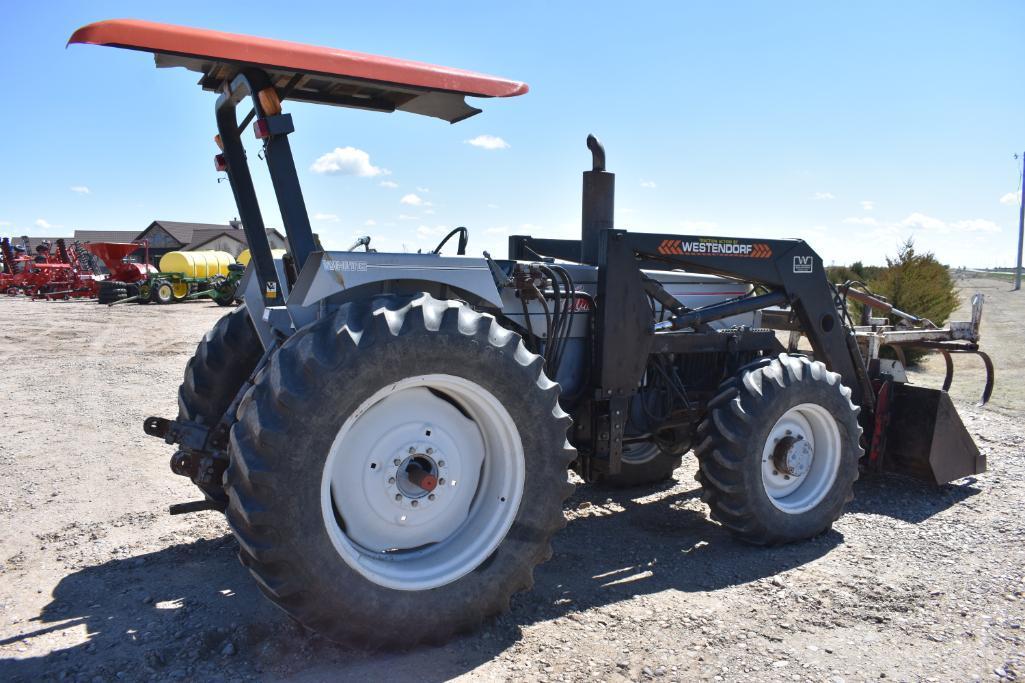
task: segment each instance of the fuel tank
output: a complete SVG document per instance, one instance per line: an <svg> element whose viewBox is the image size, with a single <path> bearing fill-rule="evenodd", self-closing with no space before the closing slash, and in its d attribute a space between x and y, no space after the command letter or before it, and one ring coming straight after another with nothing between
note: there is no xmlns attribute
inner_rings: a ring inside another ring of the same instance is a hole
<svg viewBox="0 0 1025 683"><path fill-rule="evenodd" d="M250 250L247 248L240 253L237 259L238 263L247 267L251 258ZM272 249L272 255L274 259L280 259L288 252L283 249Z"/></svg>
<svg viewBox="0 0 1025 683"><path fill-rule="evenodd" d="M228 266L235 263L235 259L227 252L210 250L204 251L178 251L170 252L162 256L159 263L159 270L163 273L181 273L190 278L209 279L216 275L227 276L228 272Z"/></svg>

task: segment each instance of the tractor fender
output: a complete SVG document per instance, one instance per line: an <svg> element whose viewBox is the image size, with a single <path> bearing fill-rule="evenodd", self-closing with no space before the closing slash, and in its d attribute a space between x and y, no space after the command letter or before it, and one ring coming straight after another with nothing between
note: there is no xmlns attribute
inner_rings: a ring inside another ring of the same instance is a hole
<svg viewBox="0 0 1025 683"><path fill-rule="evenodd" d="M390 292L402 289L429 291L441 285L453 290L472 303L501 308L502 298L485 259L468 257L445 257L434 254L417 254L358 252L316 252L310 256L287 300L288 311L296 330L318 318L319 303L329 299L331 304L340 304L351 297L338 295L353 294L353 298L363 293L380 292L385 284Z"/></svg>

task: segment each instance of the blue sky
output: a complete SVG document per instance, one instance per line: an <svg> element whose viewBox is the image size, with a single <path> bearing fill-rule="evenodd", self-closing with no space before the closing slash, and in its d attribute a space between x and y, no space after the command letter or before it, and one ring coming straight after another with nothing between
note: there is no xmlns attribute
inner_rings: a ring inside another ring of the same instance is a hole
<svg viewBox="0 0 1025 683"><path fill-rule="evenodd" d="M389 115L290 103L297 130L291 139L314 226L328 247L345 247L356 235L371 234L380 249L430 248L447 226L468 225L473 253L486 248L504 256L508 233L573 237L579 233L580 174L590 163L583 139L592 131L606 144L609 168L617 174L617 227L655 232L805 238L830 262L881 262L907 235L951 265L1010 265L1016 245L1018 172L1011 154L1025 150L1024 2L501 3L193 2L172 2L5 2L0 10L0 54L8 79L0 118L4 131L0 181L0 234L62 235L76 228L141 230L153 219L224 222L236 215L229 188L213 171L214 96L197 88L195 74L180 69L156 71L148 54L91 46L63 47L74 28L97 19L131 17L259 35L444 64L526 81L532 90L521 98L475 101L485 112L457 125L403 113ZM341 155L343 173L316 173L317 159L337 149L354 148ZM263 169L259 168L265 221L281 225ZM508 145L493 150L467 143L481 136L498 137Z"/></svg>

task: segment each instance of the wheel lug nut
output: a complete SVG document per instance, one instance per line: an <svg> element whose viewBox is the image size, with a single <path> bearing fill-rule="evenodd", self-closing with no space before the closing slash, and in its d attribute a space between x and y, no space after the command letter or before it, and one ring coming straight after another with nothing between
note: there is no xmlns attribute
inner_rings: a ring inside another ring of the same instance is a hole
<svg viewBox="0 0 1025 683"><path fill-rule="evenodd" d="M430 455L431 454L434 452L434 449L430 447L429 446L426 450L426 454Z"/></svg>
<svg viewBox="0 0 1025 683"><path fill-rule="evenodd" d="M445 483L445 479L443 478L439 478L438 481L438 485L444 485Z"/></svg>
<svg viewBox="0 0 1025 683"><path fill-rule="evenodd" d="M432 501L435 500L436 496L435 494L431 493L430 495L429 493L428 499Z"/></svg>
<svg viewBox="0 0 1025 683"><path fill-rule="evenodd" d="M415 454L416 450L415 447L411 446L410 448L409 446L408 453L411 454Z"/></svg>
<svg viewBox="0 0 1025 683"><path fill-rule="evenodd" d="M779 472L775 470L774 469L772 473L774 476L778 476Z"/></svg>
<svg viewBox="0 0 1025 683"><path fill-rule="evenodd" d="M393 460L393 465L398 466L401 464L401 460L400 460L396 458L396 459Z"/></svg>
<svg viewBox="0 0 1025 683"><path fill-rule="evenodd" d="M417 507L418 505L418 501L416 500L411 501L411 507Z"/></svg>
<svg viewBox="0 0 1025 683"><path fill-rule="evenodd" d="M397 501L401 501L402 499L402 495L400 494L395 494L395 500Z"/></svg>
<svg viewBox="0 0 1025 683"><path fill-rule="evenodd" d="M438 462L438 466L440 467L444 467L446 464L444 460L439 460Z"/></svg>
<svg viewBox="0 0 1025 683"><path fill-rule="evenodd" d="M396 481L397 480L393 477L390 477L388 480L388 484L394 484Z"/></svg>

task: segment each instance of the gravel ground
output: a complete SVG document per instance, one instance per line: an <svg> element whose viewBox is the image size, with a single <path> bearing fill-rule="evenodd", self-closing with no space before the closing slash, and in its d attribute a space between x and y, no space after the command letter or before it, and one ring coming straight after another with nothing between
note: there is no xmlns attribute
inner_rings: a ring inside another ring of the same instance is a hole
<svg viewBox="0 0 1025 683"><path fill-rule="evenodd" d="M1025 430L1019 321L1025 319L1025 298L997 280L965 280L965 292L981 289L988 295L983 340L998 366L998 390L989 409L972 406L978 387L968 360L952 392L968 428L989 458L990 473L938 489L892 477L871 477L857 483L857 500L832 531L805 543L770 550L741 546L707 518L688 459L669 487L612 494L581 487L567 505L568 527L556 538L554 558L537 570L534 592L515 597L512 611L476 633L441 647L375 655L342 649L300 630L261 597L235 557L235 543L216 513L169 517L167 505L197 498L190 483L168 472L169 447L141 433L143 417L174 414L180 374L199 337L224 310L202 303L160 307L104 307L84 302L0 301L0 356L4 368L0 423L0 680L331 680L348 679L437 680L454 678L532 680L1012 680L1025 676L1025 523ZM938 386L940 362L915 375L915 381Z"/></svg>

